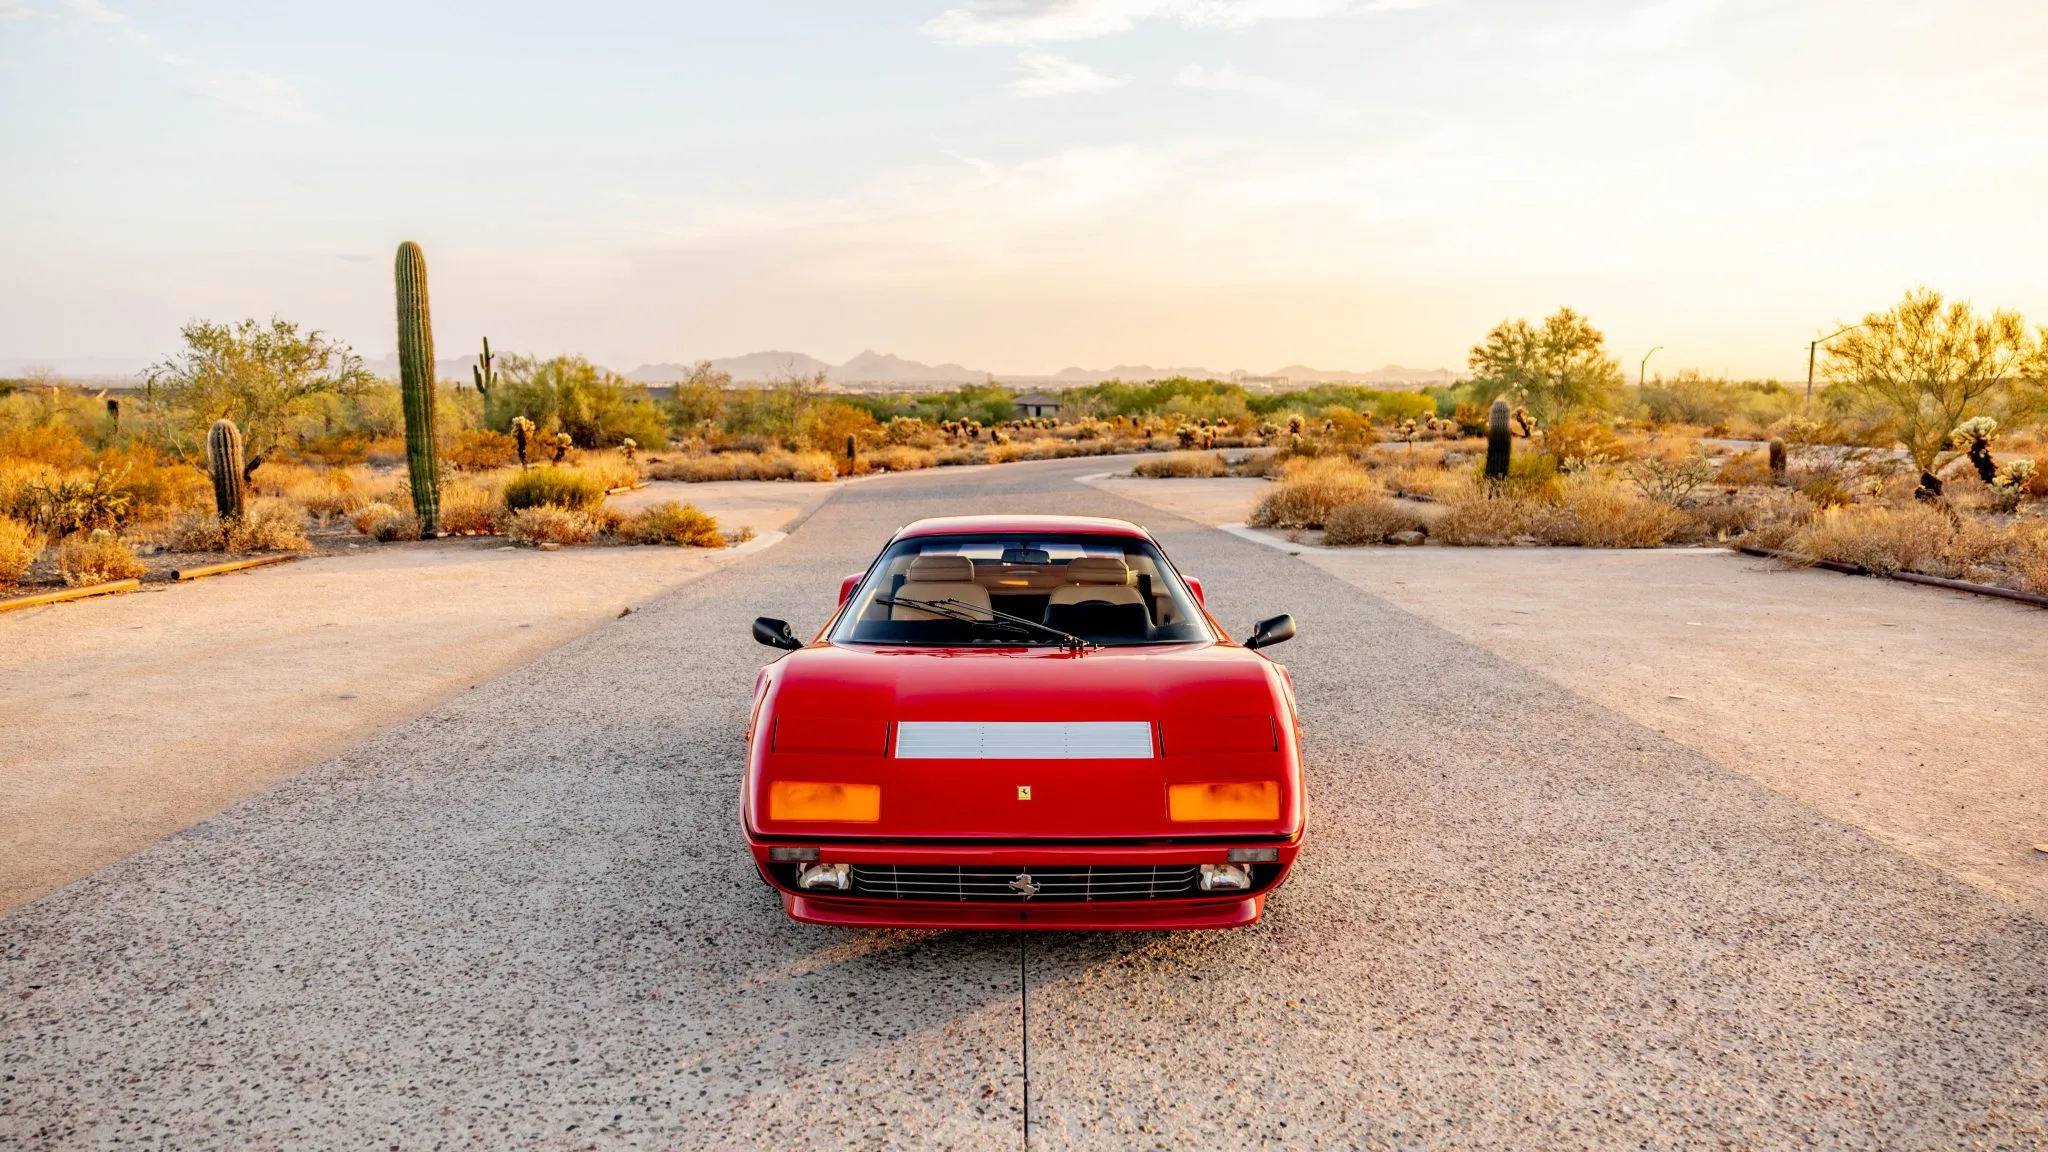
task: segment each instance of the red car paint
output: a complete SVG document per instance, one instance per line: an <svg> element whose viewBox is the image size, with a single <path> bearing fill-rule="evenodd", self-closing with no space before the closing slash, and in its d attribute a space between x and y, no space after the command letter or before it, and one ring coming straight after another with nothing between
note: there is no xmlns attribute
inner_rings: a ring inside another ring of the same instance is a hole
<svg viewBox="0 0 2048 1152"><path fill-rule="evenodd" d="M1215 641L1075 650L1043 646L944 648L825 641L833 621L812 642L762 670L748 726L749 760L741 800L742 828L763 879L782 894L787 914L801 921L864 927L1179 929L1241 926L1255 921L1293 863L1307 825L1297 715L1290 682L1280 665L1229 640L1210 617ZM1274 849L1278 860L1258 865L1252 891L1071 904L882 898L794 888L795 866L768 859L772 847L815 847L825 863L976 868L1172 867L1224 863L1230 848ZM893 754L896 725L918 721L1144 721L1152 726L1153 755L1144 759L897 759ZM777 780L880 785L884 801L874 824L808 823L768 818L768 787ZM1278 783L1279 815L1271 820L1188 824L1168 819L1168 783L1268 780ZM1123 521L1067 517L958 517L917 522L895 539L962 534L1112 535L1150 539ZM842 610L859 581L850 578L840 589Z"/></svg>

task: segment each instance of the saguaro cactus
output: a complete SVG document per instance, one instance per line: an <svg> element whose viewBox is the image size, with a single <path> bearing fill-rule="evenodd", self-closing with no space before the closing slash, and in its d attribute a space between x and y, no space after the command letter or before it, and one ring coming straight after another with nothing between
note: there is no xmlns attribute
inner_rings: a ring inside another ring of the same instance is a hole
<svg viewBox="0 0 2048 1152"><path fill-rule="evenodd" d="M242 435L232 419L221 418L211 426L207 441L207 457L214 490L218 517L222 522L237 521L244 516L247 500L247 478L244 466L244 447Z"/></svg>
<svg viewBox="0 0 2048 1152"><path fill-rule="evenodd" d="M422 250L409 240L398 247L395 267L399 363L406 430L408 470L415 511L425 535L438 535L438 466L435 437L435 392L434 359L426 272Z"/></svg>
<svg viewBox="0 0 2048 1152"><path fill-rule="evenodd" d="M1506 397L1498 397L1491 406L1488 423L1488 443L1484 474L1487 479L1504 479L1509 473L1511 454L1510 408Z"/></svg>
<svg viewBox="0 0 2048 1152"><path fill-rule="evenodd" d="M488 400L490 388L495 386L496 380L493 368L493 358L487 336L482 341L482 353L477 364L472 366L473 379L479 395Z"/></svg>

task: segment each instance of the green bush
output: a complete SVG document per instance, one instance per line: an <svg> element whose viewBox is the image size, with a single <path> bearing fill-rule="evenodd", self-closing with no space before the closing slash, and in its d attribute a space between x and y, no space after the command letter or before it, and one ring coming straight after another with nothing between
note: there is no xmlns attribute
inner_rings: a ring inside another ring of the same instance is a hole
<svg viewBox="0 0 2048 1152"><path fill-rule="evenodd" d="M606 495L597 481L580 472L549 466L542 466L520 472L506 481L503 496L506 507L513 511L545 505L576 511L588 510L599 506Z"/></svg>

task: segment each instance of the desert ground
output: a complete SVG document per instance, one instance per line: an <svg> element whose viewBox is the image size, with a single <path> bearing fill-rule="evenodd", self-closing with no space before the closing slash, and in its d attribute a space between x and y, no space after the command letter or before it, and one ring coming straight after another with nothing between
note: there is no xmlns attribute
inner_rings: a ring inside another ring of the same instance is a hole
<svg viewBox="0 0 2048 1152"><path fill-rule="evenodd" d="M134 711L123 738L89 753L92 697L36 697L63 739L10 747L7 772L90 819L94 794L130 804L142 778L103 788L90 775L176 740L165 707L291 729L336 687L434 664L435 677L397 681L374 724L242 753L273 767L178 813L168 798L135 851L0 918L0 1142L33 1148L144 1141L168 1146L1015 1147L1029 1071L1033 1147L2029 1147L2048 1142L2048 854L2048 805L2025 769L2048 758L2020 710L2043 669L2048 613L1690 551L1375 549L1340 555L1219 531L1239 496L1174 481L1081 481L1115 465L1095 458L898 476L838 486L775 547L700 563L657 549L474 554L507 589L458 601L474 631L406 649L388 621L361 641L387 650L331 680L192 628L162 645L167 669L214 663L204 694L177 675L139 678L101 712ZM1146 522L1229 628L1290 610L1302 636L1272 654L1291 668L1305 715L1313 833L1294 877L1255 928L1207 935L855 933L792 924L752 873L733 820L749 683L770 654L746 634L757 613L813 628L891 530L921 514L1006 511L1108 514ZM129 614L207 593L291 617L324 660L337 649L320 631L380 612L454 615L421 593L440 556L471 556L438 544L394 547L390 591L346 590L355 615L248 590L365 560L308 561L210 584L0 619L9 662L62 648L49 674L90 693L83 668L135 630ZM551 635L505 641L521 598L550 596ZM648 569L543 568L619 554ZM63 640L90 611L109 621L93 642Z"/></svg>

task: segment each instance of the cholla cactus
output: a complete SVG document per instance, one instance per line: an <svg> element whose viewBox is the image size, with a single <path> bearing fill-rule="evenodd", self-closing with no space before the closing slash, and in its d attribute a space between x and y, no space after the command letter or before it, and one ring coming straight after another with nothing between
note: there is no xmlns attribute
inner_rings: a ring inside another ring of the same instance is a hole
<svg viewBox="0 0 2048 1152"><path fill-rule="evenodd" d="M529 461L528 456L531 439L535 432L536 426L528 417L518 416L511 421L511 430L514 438L518 460L522 470L527 469Z"/></svg>
<svg viewBox="0 0 2048 1152"><path fill-rule="evenodd" d="M556 464L562 464L569 450L573 447L573 439L567 432L556 433L553 439L553 449L552 462Z"/></svg>
<svg viewBox="0 0 2048 1152"><path fill-rule="evenodd" d="M637 459L638 443L632 438L628 437L622 439L620 446L623 456L629 461Z"/></svg>
<svg viewBox="0 0 2048 1152"><path fill-rule="evenodd" d="M1998 432L1997 420L1987 416L1978 416L1965 421L1951 433L1951 443L1963 448L1982 480L1987 484L1995 484L1998 473L1997 466L1989 451L1989 445Z"/></svg>
<svg viewBox="0 0 2048 1152"><path fill-rule="evenodd" d="M1997 473L1993 482L1994 486L2013 491L2018 491L2026 488L2036 473L2036 464L2034 460L2026 458L2019 458L2006 463Z"/></svg>

